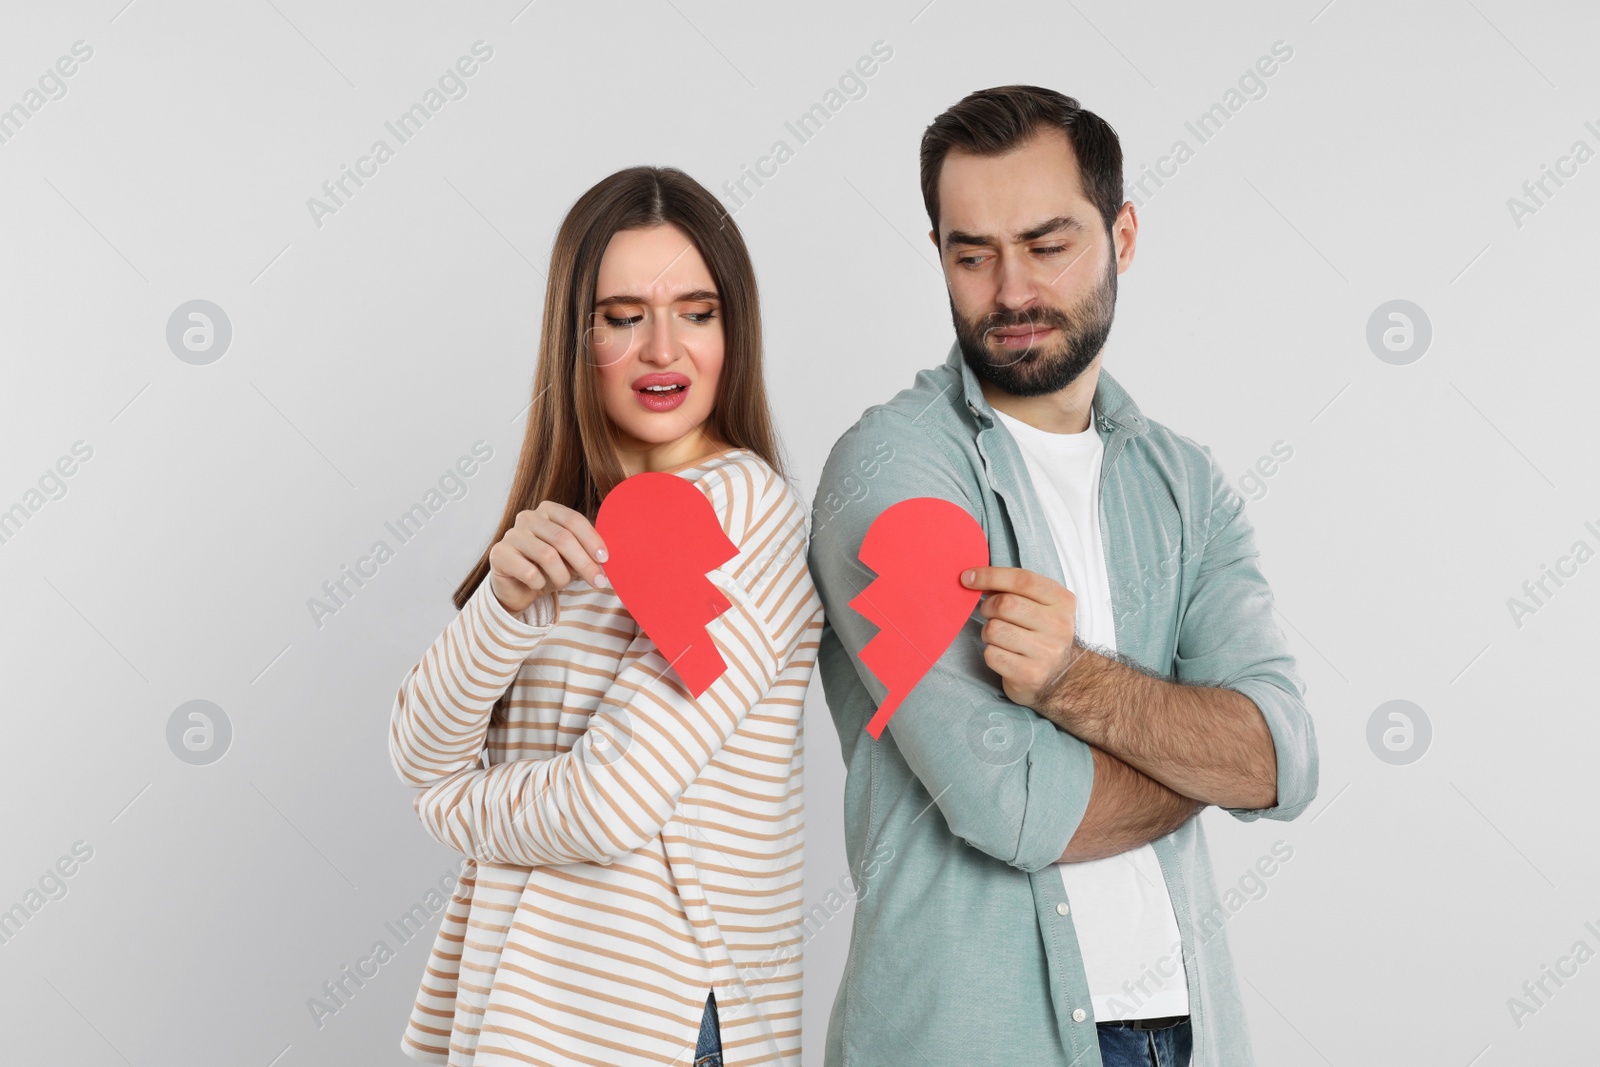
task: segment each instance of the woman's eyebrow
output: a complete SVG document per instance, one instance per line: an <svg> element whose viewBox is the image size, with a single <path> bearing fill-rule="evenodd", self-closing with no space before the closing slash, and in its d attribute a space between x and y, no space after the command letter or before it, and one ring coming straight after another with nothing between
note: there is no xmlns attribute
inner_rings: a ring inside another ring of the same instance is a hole
<svg viewBox="0 0 1600 1067"><path fill-rule="evenodd" d="M616 294L596 301L595 308L618 305L648 305L649 301L646 297L630 294ZM673 302L686 301L713 301L718 299L718 294L712 289L693 289L677 295L673 298Z"/></svg>

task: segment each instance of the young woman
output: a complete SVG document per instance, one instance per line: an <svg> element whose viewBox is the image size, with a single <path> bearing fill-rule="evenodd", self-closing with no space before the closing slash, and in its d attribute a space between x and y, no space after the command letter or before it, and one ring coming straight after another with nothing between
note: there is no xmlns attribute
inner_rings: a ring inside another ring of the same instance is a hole
<svg viewBox="0 0 1600 1067"><path fill-rule="evenodd" d="M764 393L756 280L741 234L710 193L677 169L636 167L613 174L582 195L562 223L552 253L531 411L508 503L491 544L453 596L459 613L403 680L392 711L390 755L429 834L470 857L446 911L401 1046L413 1058L442 1065L719 1065L717 1041L729 1064L798 1067L800 1054L803 703L823 616L805 564L805 506L783 478ZM695 698L622 604L604 576L607 548L591 523L602 500L626 475L668 471L703 492L738 554L707 576L732 605L706 627L728 669Z"/></svg>

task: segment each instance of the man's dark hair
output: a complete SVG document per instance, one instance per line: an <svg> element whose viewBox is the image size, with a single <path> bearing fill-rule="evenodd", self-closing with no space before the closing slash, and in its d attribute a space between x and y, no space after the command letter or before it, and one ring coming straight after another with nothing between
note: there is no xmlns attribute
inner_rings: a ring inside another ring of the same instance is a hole
<svg viewBox="0 0 1600 1067"><path fill-rule="evenodd" d="M1084 195L1095 205L1109 234L1123 202L1123 155L1116 131L1098 115L1080 107L1076 99L1043 87L1012 85L974 91L940 115L927 128L920 143L921 189L932 228L938 233L939 206L937 188L945 156L952 147L980 155L997 155L1020 145L1043 128L1061 129L1069 140L1082 177Z"/></svg>

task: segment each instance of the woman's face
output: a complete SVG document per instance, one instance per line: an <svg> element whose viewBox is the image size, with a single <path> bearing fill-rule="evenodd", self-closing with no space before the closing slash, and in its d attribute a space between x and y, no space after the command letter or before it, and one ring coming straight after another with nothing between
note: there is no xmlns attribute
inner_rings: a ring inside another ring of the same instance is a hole
<svg viewBox="0 0 1600 1067"><path fill-rule="evenodd" d="M710 271L691 239L674 224L618 231L611 239L600 263L595 294L595 310L587 332L588 350L595 366L604 408L614 427L617 446L627 472L664 469L697 460L711 444L700 429L712 412L725 350L720 301Z"/></svg>

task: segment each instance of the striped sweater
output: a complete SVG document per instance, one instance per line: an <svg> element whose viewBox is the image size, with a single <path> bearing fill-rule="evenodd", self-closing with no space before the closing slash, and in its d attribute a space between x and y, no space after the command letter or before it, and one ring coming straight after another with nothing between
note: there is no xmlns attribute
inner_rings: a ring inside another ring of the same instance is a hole
<svg viewBox="0 0 1600 1067"><path fill-rule="evenodd" d="M690 1067L708 990L716 994L727 1063L798 1067L800 1059L803 815L803 705L822 625L822 608L806 566L805 509L798 495L757 454L737 448L675 471L705 493L739 554L708 575L733 605L707 627L729 668L696 700L608 587L596 589L580 579L515 615L498 602L487 577L402 682L391 714L390 753L395 771L417 791L413 804L428 834L470 857L444 914L400 1048L416 1060L449 1065L672 1065Z"/></svg>

